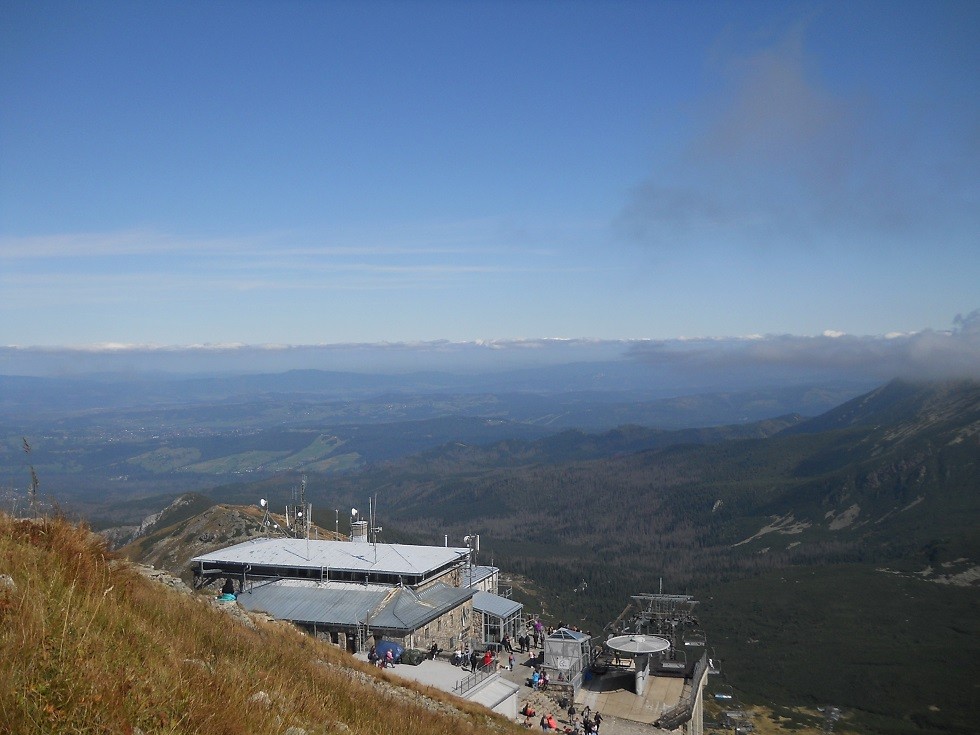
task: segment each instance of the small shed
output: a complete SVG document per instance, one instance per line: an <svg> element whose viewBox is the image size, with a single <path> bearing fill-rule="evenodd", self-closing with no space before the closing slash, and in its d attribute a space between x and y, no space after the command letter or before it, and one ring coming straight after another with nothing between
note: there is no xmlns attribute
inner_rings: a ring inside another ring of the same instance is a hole
<svg viewBox="0 0 980 735"><path fill-rule="evenodd" d="M591 663L591 639L587 634L561 627L545 638L543 649L544 653L543 668L548 671L550 682L559 683L567 683L576 689L581 686L584 672Z"/></svg>

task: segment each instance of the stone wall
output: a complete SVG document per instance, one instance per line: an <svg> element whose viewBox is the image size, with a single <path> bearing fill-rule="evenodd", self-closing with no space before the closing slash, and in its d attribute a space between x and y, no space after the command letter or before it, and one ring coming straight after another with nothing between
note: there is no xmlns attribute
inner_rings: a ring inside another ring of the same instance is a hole
<svg viewBox="0 0 980 735"><path fill-rule="evenodd" d="M440 649L446 651L452 651L458 646L464 646L468 644L472 621L475 616L472 605L472 600L467 600L462 604L398 641L407 648L413 648L428 650L435 642Z"/></svg>

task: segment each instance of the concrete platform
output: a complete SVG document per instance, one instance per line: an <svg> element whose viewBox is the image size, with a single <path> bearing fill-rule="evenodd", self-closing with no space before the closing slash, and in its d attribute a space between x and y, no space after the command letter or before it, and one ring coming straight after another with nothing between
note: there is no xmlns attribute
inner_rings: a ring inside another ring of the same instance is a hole
<svg viewBox="0 0 980 735"><path fill-rule="evenodd" d="M592 677L579 691L576 696L576 706L581 711L585 706L609 716L650 725L656 721L663 711L679 703L685 681L680 678L650 676L647 680L646 693L641 697L635 694L634 674L631 670L626 672L610 672L604 675Z"/></svg>
<svg viewBox="0 0 980 735"><path fill-rule="evenodd" d="M444 660L430 660L426 659L416 666L401 664L384 670L401 678L413 680L432 687L452 693L457 682L467 676L469 672ZM367 656L363 653L359 653L354 656L362 661L367 662Z"/></svg>

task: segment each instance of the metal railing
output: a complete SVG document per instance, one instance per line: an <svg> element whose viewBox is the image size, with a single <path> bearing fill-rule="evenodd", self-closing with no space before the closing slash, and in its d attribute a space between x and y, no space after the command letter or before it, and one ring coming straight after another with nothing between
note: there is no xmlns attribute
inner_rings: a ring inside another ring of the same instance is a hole
<svg viewBox="0 0 980 735"><path fill-rule="evenodd" d="M489 667L483 668L482 666L459 681L454 685L453 692L458 695L461 696L489 677L496 673L496 663Z"/></svg>
<svg viewBox="0 0 980 735"><path fill-rule="evenodd" d="M686 697L676 705L662 713L653 725L657 727L673 730L690 719L693 714L697 698L699 694L701 680L705 676L707 669L707 658L706 653L696 663L692 674L690 687Z"/></svg>

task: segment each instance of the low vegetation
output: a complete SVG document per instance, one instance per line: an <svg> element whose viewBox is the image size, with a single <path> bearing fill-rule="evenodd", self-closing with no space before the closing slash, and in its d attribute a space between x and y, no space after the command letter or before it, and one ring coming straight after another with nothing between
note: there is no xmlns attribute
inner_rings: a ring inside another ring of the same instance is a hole
<svg viewBox="0 0 980 735"><path fill-rule="evenodd" d="M114 558L100 538L64 520L16 520L0 514L0 731L14 733L195 733L236 735L248 733L399 733L425 735L516 731L515 727L478 706L465 704L431 689L399 687L368 666L359 664L342 652L278 623L249 621L248 626L214 607L206 596L180 593L145 578L131 564Z"/></svg>
<svg viewBox="0 0 980 735"><path fill-rule="evenodd" d="M870 565L851 564L785 568L733 583L716 585L702 604L701 619L714 641L725 641L713 651L723 659L723 680L735 683L739 697L753 704L766 704L789 724L801 725L812 721L784 705L793 701L811 708L832 705L844 711L850 728L862 732L914 735L976 732L976 700L980 678L980 598L976 588L929 582L918 573L903 574Z"/></svg>

